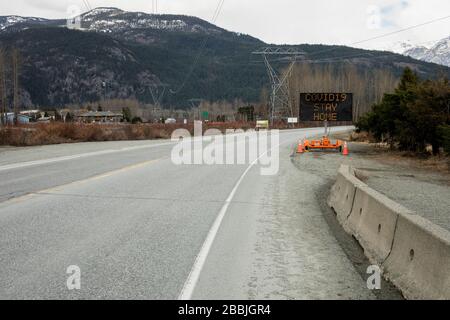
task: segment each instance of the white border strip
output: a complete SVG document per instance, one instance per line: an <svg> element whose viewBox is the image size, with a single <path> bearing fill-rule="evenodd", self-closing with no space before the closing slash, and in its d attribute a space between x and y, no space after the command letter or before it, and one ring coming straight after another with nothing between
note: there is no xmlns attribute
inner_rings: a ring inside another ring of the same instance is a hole
<svg viewBox="0 0 450 320"><path fill-rule="evenodd" d="M241 176L235 185L225 202L208 233L208 234L196 259L188 277L184 284L182 291L179 295L178 300L191 300L193 294L201 273L214 241L216 237L224 217L230 204L233 199L236 192L246 175L258 161L263 156L268 153L271 149L261 155L252 163L249 166ZM288 135L298 134L304 131L314 130L314 132L305 134L305 138L307 136L316 135L315 130L323 128L302 128L297 131L288 133ZM345 131L351 129L351 127L338 127L339 131ZM292 141L287 141L278 145L279 146L290 143Z"/></svg>
<svg viewBox="0 0 450 320"><path fill-rule="evenodd" d="M190 300L192 296L199 279L200 275L210 251L213 243L216 237L224 217L231 202L232 201L237 190L247 174L258 161L262 157L269 152L273 148L260 155L255 161L251 163L241 176L237 182L226 200L208 233L208 234L196 259L189 275L177 300ZM277 145L279 146L290 143L292 141L288 141ZM290 134L299 134L297 132Z"/></svg>
<svg viewBox="0 0 450 320"><path fill-rule="evenodd" d="M235 194L241 183L247 174L254 165L259 159L258 158L249 166L241 176L235 185L225 202L221 209L208 234L196 259L189 275L179 296L178 300L190 300L200 276L200 274L204 266L206 259L209 254L210 250L215 239L223 219L232 200Z"/></svg>
<svg viewBox="0 0 450 320"><path fill-rule="evenodd" d="M47 159L38 160L18 163L0 166L0 172L14 169L18 169L26 167L35 166L53 163L71 160L76 159L85 158L95 156L110 154L137 150L151 148L175 144L175 142L169 142L171 143L156 144L152 145L148 145L129 147L118 149L113 149L73 155L69 156L65 156Z"/></svg>

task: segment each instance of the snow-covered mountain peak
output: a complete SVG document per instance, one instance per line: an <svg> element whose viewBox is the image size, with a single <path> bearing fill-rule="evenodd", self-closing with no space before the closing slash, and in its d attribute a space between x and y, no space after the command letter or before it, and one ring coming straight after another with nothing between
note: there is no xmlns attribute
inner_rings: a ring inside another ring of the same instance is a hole
<svg viewBox="0 0 450 320"><path fill-rule="evenodd" d="M410 48L404 51L403 54L411 57L417 59L425 61L439 64L447 66L450 66L450 36L439 41L435 44L429 48L422 46L418 46Z"/></svg>
<svg viewBox="0 0 450 320"><path fill-rule="evenodd" d="M113 16L125 12L117 8L101 7L99 7L85 13L81 15L83 21L84 20L88 20L90 21L99 17L100 16L106 17L111 16Z"/></svg>

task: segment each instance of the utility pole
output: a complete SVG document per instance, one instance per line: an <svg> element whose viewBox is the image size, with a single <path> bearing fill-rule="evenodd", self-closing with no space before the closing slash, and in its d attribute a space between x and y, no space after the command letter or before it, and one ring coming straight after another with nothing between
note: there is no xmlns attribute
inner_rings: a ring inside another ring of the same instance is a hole
<svg viewBox="0 0 450 320"><path fill-rule="evenodd" d="M5 53L3 49L0 49L0 102L0 124L2 125L6 125L7 121L6 116L6 107L7 103L6 98L6 82L5 61Z"/></svg>
<svg viewBox="0 0 450 320"><path fill-rule="evenodd" d="M14 112L14 124L16 125L18 124L19 104L19 71L20 73L19 66L19 52L17 48L14 48L12 52L13 68L13 80L14 94L13 98Z"/></svg>
<svg viewBox="0 0 450 320"><path fill-rule="evenodd" d="M293 117L294 115L293 105L290 98L289 89L289 79L294 66L299 56L305 56L304 52L291 48L268 47L251 53L253 54L262 56L271 82L270 103L270 111L269 109L270 122L273 126L275 119L281 119L285 117ZM269 56L277 56L289 62L289 66L284 75L277 72L269 60Z"/></svg>

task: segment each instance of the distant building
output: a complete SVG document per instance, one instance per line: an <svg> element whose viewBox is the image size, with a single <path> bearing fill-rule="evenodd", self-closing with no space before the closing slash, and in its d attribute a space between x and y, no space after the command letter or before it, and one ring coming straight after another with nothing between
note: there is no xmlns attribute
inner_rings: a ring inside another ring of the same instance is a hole
<svg viewBox="0 0 450 320"><path fill-rule="evenodd" d="M28 116L30 119L30 121L37 121L37 119L41 117L41 111L39 110L25 110L20 112L20 114L24 116Z"/></svg>
<svg viewBox="0 0 450 320"><path fill-rule="evenodd" d="M123 114L121 113L117 113L109 111L91 111L83 113L82 113L75 115L75 120L79 122L91 123L95 122L110 123L117 123L123 121Z"/></svg>
<svg viewBox="0 0 450 320"><path fill-rule="evenodd" d="M30 117L27 117L29 116L19 114L18 117L18 123L21 124L28 124L30 121ZM6 122L9 124L14 124L14 120L15 118L14 113L6 113Z"/></svg>

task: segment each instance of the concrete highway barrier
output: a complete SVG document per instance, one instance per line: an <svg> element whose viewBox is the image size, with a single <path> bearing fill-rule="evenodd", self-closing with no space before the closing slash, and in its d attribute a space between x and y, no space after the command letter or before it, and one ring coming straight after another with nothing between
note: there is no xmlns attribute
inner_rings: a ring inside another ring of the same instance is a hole
<svg viewBox="0 0 450 320"><path fill-rule="evenodd" d="M450 232L439 227L414 213L380 193L372 189L355 177L353 168L343 164L338 172L336 183L332 187L328 202L329 206L335 210L339 221L346 231L354 236L359 242L370 261L380 266L384 272L384 276L400 289L405 297L411 299L450 299Z"/></svg>
<svg viewBox="0 0 450 320"><path fill-rule="evenodd" d="M336 213L338 219L341 224L346 228L346 223L349 216L351 212L357 187L360 186L364 186L365 184L356 178L351 168L347 165L343 165L339 168L336 182L333 186L330 195L328 199L328 205L333 208Z"/></svg>
<svg viewBox="0 0 450 320"><path fill-rule="evenodd" d="M402 214L413 214L412 212L366 185L361 186L357 186L354 200L351 212L346 223L347 228L355 237L360 243L369 259L376 264L381 264L390 254L394 237L398 216Z"/></svg>
<svg viewBox="0 0 450 320"><path fill-rule="evenodd" d="M388 279L398 287L402 289L403 294L408 298L413 299L450 299L450 233L427 220L417 215L400 215L398 221L391 253L383 265L386 277Z"/></svg>

